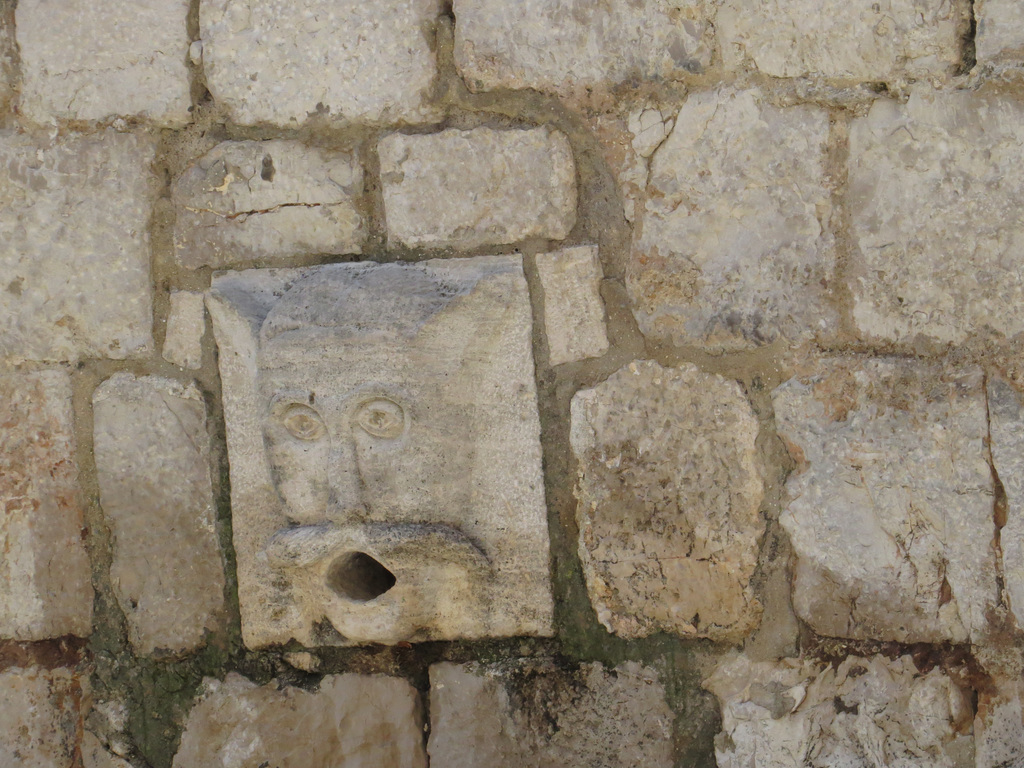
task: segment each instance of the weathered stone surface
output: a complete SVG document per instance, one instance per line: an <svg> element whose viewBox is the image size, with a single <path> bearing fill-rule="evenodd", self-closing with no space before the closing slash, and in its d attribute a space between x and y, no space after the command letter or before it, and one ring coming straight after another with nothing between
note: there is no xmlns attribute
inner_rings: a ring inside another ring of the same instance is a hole
<svg viewBox="0 0 1024 768"><path fill-rule="evenodd" d="M989 377L987 382L990 446L993 463L1006 497L1006 519L1000 533L1004 598L1008 603L1019 627L1024 628L1024 396L1003 378Z"/></svg>
<svg viewBox="0 0 1024 768"><path fill-rule="evenodd" d="M73 768L76 764L76 733L81 726L80 705L80 685L71 669L11 668L0 673L0 765L21 768Z"/></svg>
<svg viewBox="0 0 1024 768"><path fill-rule="evenodd" d="M715 748L718 768L793 768L869 768L876 766L907 768L960 768L973 764L972 710L968 691L961 690L939 667L925 673L918 671L909 655L891 661L883 656L848 657L837 666L794 659L754 663L741 656L722 664L705 684L720 700L723 724Z"/></svg>
<svg viewBox="0 0 1024 768"><path fill-rule="evenodd" d="M68 374L57 371L6 373L0 379L0 553L0 637L30 642L65 635L89 636L91 627L92 593L89 561L83 545L83 504L78 482L71 402L72 392Z"/></svg>
<svg viewBox="0 0 1024 768"><path fill-rule="evenodd" d="M976 747L973 768L1018 768L1024 764L1024 683L1019 668L1013 678L998 678L979 693L977 710L974 725Z"/></svg>
<svg viewBox="0 0 1024 768"><path fill-rule="evenodd" d="M765 528L758 509L764 492L754 447L759 426L747 399L736 382L701 372L693 365L665 369L651 360L631 363L598 386L575 394L571 406L571 443L579 465L577 520L580 532L579 548L590 597L602 625L624 637L641 637L659 631L719 639L740 638L756 625L761 609L748 584L757 563L759 539Z"/></svg>
<svg viewBox="0 0 1024 768"><path fill-rule="evenodd" d="M544 660L535 660L503 665L437 663L430 668L430 697L431 731L428 746L431 764L454 768L544 768L552 766L599 768L634 766L665 768L673 765L672 729L674 717L666 702L665 690L653 670L629 661L609 671L596 662L568 671Z"/></svg>
<svg viewBox="0 0 1024 768"><path fill-rule="evenodd" d="M599 289L602 275L597 246L581 246L535 256L544 299L545 329L548 342L550 364L557 365L603 355L609 347L605 324L605 312Z"/></svg>
<svg viewBox="0 0 1024 768"><path fill-rule="evenodd" d="M599 3L567 3L556 0L522 0L514 4L497 0L455 0L455 61L459 72L472 90L531 88L567 96L579 96L591 89L609 89L617 83L639 80L669 81L702 71L710 62L713 45L712 30L700 0L673 2L666 0L615 0Z"/></svg>
<svg viewBox="0 0 1024 768"><path fill-rule="evenodd" d="M297 4L280 0L208 0L200 5L200 25L206 81L216 101L227 108L232 119L243 124L268 123L299 125L315 114L350 121L387 122L428 120L433 112L426 103L436 75L436 61L432 49L433 29L440 11L440 0L384 0L369 5L359 0L314 0Z"/></svg>
<svg viewBox="0 0 1024 768"><path fill-rule="evenodd" d="M977 60L982 64L1018 61L1024 60L1024 7L1016 0L975 0L974 11L977 22L977 30L975 39Z"/></svg>
<svg viewBox="0 0 1024 768"><path fill-rule="evenodd" d="M356 202L362 191L362 169L353 153L327 150L288 140L259 141L223 142L190 165L174 182L171 195L176 205L175 248L178 261L189 268L260 262L299 255L358 253L365 238L364 223Z"/></svg>
<svg viewBox="0 0 1024 768"><path fill-rule="evenodd" d="M100 120L120 115L140 116L165 125L180 126L188 122L191 103L189 77L185 62L189 44L187 24L188 0L140 0L129 5L112 0L17 0L16 27L23 77L19 110L25 117L40 123L57 119Z"/></svg>
<svg viewBox="0 0 1024 768"><path fill-rule="evenodd" d="M205 406L197 388L159 377L136 377L122 372L105 381L93 394L94 448L102 511L112 533L113 560L110 572L114 590L126 618L131 643L141 655L160 650L178 652L192 649L202 642L205 630L213 629L223 605L224 576L215 524Z"/></svg>
<svg viewBox="0 0 1024 768"><path fill-rule="evenodd" d="M852 221L852 231L859 253L852 263L853 320L865 340L913 341L918 334L935 341L959 343L973 334L992 332L1011 336L1024 330L1024 315L1017 310L1024 299L1024 277L1017 267L1020 244L1024 238L1024 215L1018 201L1024 192L1024 163L1020 162L1020 145L1024 138L1024 106L1010 99L966 91L944 92L914 89L906 105L883 99L876 102L866 117L855 120L851 128L848 206Z"/></svg>
<svg viewBox="0 0 1024 768"><path fill-rule="evenodd" d="M174 291L169 296L170 305L162 354L164 359L182 368L193 370L200 368L202 360L202 338L205 332L205 308L203 294L198 292Z"/></svg>
<svg viewBox="0 0 1024 768"><path fill-rule="evenodd" d="M14 4L12 0L3 0L0 4L0 113L6 114L12 99L15 95L15 85L17 77L17 69L16 65L17 51L14 30Z"/></svg>
<svg viewBox="0 0 1024 768"><path fill-rule="evenodd" d="M727 89L691 94L679 113L670 136L653 155L642 217L636 224L631 262L627 270L627 283L642 332L658 340L730 350L756 347L781 337L793 342L830 333L838 319L828 300L834 265L834 245L829 226L831 208L825 158L830 125L826 111L809 105L781 109L766 103L760 91Z"/></svg>
<svg viewBox="0 0 1024 768"><path fill-rule="evenodd" d="M84 768L133 768L128 762L107 750L97 736L88 731L84 731L82 739L82 758Z"/></svg>
<svg viewBox="0 0 1024 768"><path fill-rule="evenodd" d="M407 681L397 678L351 674L325 676L315 692L271 684L261 687L232 672L223 682L206 679L203 693L188 716L178 752L173 761L174 768L257 768L261 766L288 768L426 768L426 759L423 747L423 717L418 693Z"/></svg>
<svg viewBox="0 0 1024 768"><path fill-rule="evenodd" d="M520 258L508 256L398 264L357 263L288 270L253 270L216 276L208 302L218 343L230 463L234 538L244 641L251 648L295 639L310 645L549 634L552 619L547 532L531 339L531 310Z"/></svg>
<svg viewBox="0 0 1024 768"><path fill-rule="evenodd" d="M960 62L961 36L967 22L958 5L944 0L824 0L768 0L751 4L742 0L723 0L714 19L725 66L733 71L751 63L763 73L776 77L820 76L830 78L883 81L906 77L919 78L952 74Z"/></svg>
<svg viewBox="0 0 1024 768"><path fill-rule="evenodd" d="M571 148L563 133L545 127L521 130L453 129L426 135L389 134L378 143L389 243L413 247L443 247L474 248L488 245L507 244L533 237L563 240L575 224L576 205L575 168Z"/></svg>
<svg viewBox="0 0 1024 768"><path fill-rule="evenodd" d="M0 360L75 361L81 356L124 358L147 349L152 342L148 228L151 214L151 165L155 147L151 137L107 132L92 136L72 136L42 145L23 135L0 133L0 301Z"/></svg>
<svg viewBox="0 0 1024 768"><path fill-rule="evenodd" d="M987 458L988 430L982 372L976 368L944 369L942 365L901 359L840 359L823 360L816 372L789 380L773 392L777 427L799 466L787 482L788 506L780 518L798 555L793 604L799 616L822 635L910 642L967 641L984 635L987 612L997 603L994 543L993 480Z"/></svg>

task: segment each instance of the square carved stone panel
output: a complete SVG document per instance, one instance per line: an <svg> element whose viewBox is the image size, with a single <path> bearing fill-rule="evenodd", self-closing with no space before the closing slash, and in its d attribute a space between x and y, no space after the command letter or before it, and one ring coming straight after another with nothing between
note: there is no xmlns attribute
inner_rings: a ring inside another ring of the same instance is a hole
<svg viewBox="0 0 1024 768"><path fill-rule="evenodd" d="M208 299L219 349L230 465L233 529L244 640L250 648L297 640L310 646L551 634L552 605L529 297L519 257L482 257L413 264L337 264L309 268L228 272L216 276Z"/></svg>

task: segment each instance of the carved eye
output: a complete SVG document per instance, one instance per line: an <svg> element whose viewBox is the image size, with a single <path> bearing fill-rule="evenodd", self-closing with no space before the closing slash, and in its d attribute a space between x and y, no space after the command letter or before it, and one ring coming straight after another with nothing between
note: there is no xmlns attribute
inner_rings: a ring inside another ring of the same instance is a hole
<svg viewBox="0 0 1024 768"><path fill-rule="evenodd" d="M401 435L405 428L405 416L402 407L390 399L384 398L374 398L359 406L355 419L360 428L369 434L376 437L393 439Z"/></svg>
<svg viewBox="0 0 1024 768"><path fill-rule="evenodd" d="M287 407L282 417L282 423L289 433L295 438L306 441L314 441L323 438L326 433L326 427L318 413L313 409L303 404L293 403Z"/></svg>

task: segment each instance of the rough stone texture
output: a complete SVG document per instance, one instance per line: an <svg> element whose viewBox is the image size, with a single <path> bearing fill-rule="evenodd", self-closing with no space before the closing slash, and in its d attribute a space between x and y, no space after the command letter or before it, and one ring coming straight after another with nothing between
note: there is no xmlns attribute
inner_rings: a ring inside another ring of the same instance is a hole
<svg viewBox="0 0 1024 768"><path fill-rule="evenodd" d="M0 360L76 361L80 356L123 358L146 350L152 344L148 230L151 213L151 168L155 144L150 137L109 131L90 136L72 135L52 143L37 143L26 136L0 132L0 275Z"/></svg>
<svg viewBox="0 0 1024 768"><path fill-rule="evenodd" d="M71 384L67 373L56 371L5 373L0 378L0 553L0 637L24 641L33 641L66 635L88 636L91 628L92 592L89 560L83 544L83 504L78 482L71 402Z"/></svg>
<svg viewBox="0 0 1024 768"><path fill-rule="evenodd" d="M1024 658L1024 651L1014 637L1004 634L1002 643L990 643L972 649L976 660L992 677L979 687L974 725L975 745L975 761L970 768L1018 768L1024 764Z"/></svg>
<svg viewBox="0 0 1024 768"><path fill-rule="evenodd" d="M851 128L848 205L852 221L852 231L859 253L854 261L850 287L854 297L853 319L861 335L868 340L913 341L917 334L941 342L959 343L974 334L991 332L1011 336L1024 330L1024 316L1017 310L1024 299L1024 277L1016 267L1024 230L1024 215L1018 202L1024 191L1024 165L1020 161L1020 145L1024 138L1024 107L1009 99L965 91L938 92L917 88L904 106L884 98L876 102L866 117L855 120ZM922 201L926 201L927 215L922 215Z"/></svg>
<svg viewBox="0 0 1024 768"><path fill-rule="evenodd" d="M882 656L848 657L836 666L795 659L753 663L743 655L722 664L705 684L720 699L723 731L715 738L718 768L791 768L796 765L811 768L960 768L973 764L972 711L968 692L961 690L939 667L921 674L909 655L890 660Z"/></svg>
<svg viewBox="0 0 1024 768"><path fill-rule="evenodd" d="M0 114L7 114L10 103L16 92L15 87L17 79L17 51L14 30L14 0L1 0L0 5Z"/></svg>
<svg viewBox="0 0 1024 768"><path fill-rule="evenodd" d="M357 263L288 270L253 270L216 276L208 302L219 350L230 463L234 537L244 642L251 648L295 639L311 645L550 634L552 617L547 532L531 339L531 310L520 257L505 256L402 264Z"/></svg>
<svg viewBox="0 0 1024 768"><path fill-rule="evenodd" d="M398 678L350 674L325 676L316 692L271 684L261 687L232 672L222 681L206 679L203 693L188 716L178 752L173 761L174 768L256 768L263 766L286 768L426 768L426 759L423 747L423 719L418 692L407 682Z"/></svg>
<svg viewBox="0 0 1024 768"><path fill-rule="evenodd" d="M759 71L774 77L820 76L830 78L882 81L905 77L924 78L951 74L960 62L960 37L967 20L960 17L960 5L944 0L812 0L765 0L753 3L742 0L724 0L714 20L726 68L736 70L751 62Z"/></svg>
<svg viewBox="0 0 1024 768"><path fill-rule="evenodd" d="M169 296L170 309L167 321L165 338L162 353L164 359L182 368L193 370L200 369L202 360L202 338L205 333L205 309L203 293L174 290Z"/></svg>
<svg viewBox="0 0 1024 768"><path fill-rule="evenodd" d="M187 26L188 0L136 0L129 5L113 0L17 0L16 27L23 77L19 112L39 124L55 120L101 120L120 115L138 116L166 125L181 127L188 121L191 102L186 56L189 46Z"/></svg>
<svg viewBox="0 0 1024 768"><path fill-rule="evenodd" d="M599 289L602 275L597 246L581 246L535 256L544 298L544 319L551 366L603 355L609 347L605 324L605 312Z"/></svg>
<svg viewBox="0 0 1024 768"><path fill-rule="evenodd" d="M354 153L327 150L288 140L223 142L190 165L173 183L172 196L177 208L174 232L177 260L187 268L259 262L260 266L271 260L300 255L334 255L358 253L365 238L364 222L356 203L362 192L363 173Z"/></svg>
<svg viewBox="0 0 1024 768"><path fill-rule="evenodd" d="M1024 7L1016 0L975 0L974 11L977 20L976 51L978 62L984 64L1016 61L1020 62L1024 57Z"/></svg>
<svg viewBox="0 0 1024 768"><path fill-rule="evenodd" d="M82 689L72 669L60 668L50 671L39 668L11 668L0 673L0 765L21 768L72 768L77 765L75 737L81 725L79 697Z"/></svg>
<svg viewBox="0 0 1024 768"><path fill-rule="evenodd" d="M206 81L216 101L226 107L232 119L242 124L273 123L284 125L301 124L313 115L368 122L427 122L434 112L426 103L437 73L432 45L435 22L440 12L440 0L384 0L370 4L355 0L315 0L298 4L281 0L208 0L200 5L200 23Z"/></svg>
<svg viewBox="0 0 1024 768"><path fill-rule="evenodd" d="M711 60L713 33L700 0L660 0L566 3L559 0L523 0L514 4L498 0L454 0L456 68L472 90L531 88L567 96L582 95L589 88L608 89L618 83L640 80L671 81L703 70Z"/></svg>
<svg viewBox="0 0 1024 768"><path fill-rule="evenodd" d="M632 258L627 270L627 283L642 332L657 340L731 350L755 347L782 337L790 341L825 335L837 325L836 313L827 303L834 265L833 237L828 227L832 211L825 163L830 120L824 110L807 105L780 109L765 102L761 91L724 89L690 95L678 115L670 136L653 155L641 220L635 226Z"/></svg>
<svg viewBox="0 0 1024 768"><path fill-rule="evenodd" d="M487 128L467 130L450 129L434 134L421 135L391 134L380 140L378 148L389 243L413 247L442 247L473 248L489 245L508 244L535 237L559 240L566 238L575 222L577 200L573 154L565 135L557 131L546 127L520 130L498 130Z"/></svg>
<svg viewBox="0 0 1024 768"><path fill-rule="evenodd" d="M822 635L913 642L966 641L984 636L987 612L997 603L992 474L987 459L988 429L982 371L975 369L944 369L941 365L910 360L849 358L824 360L815 373L791 379L773 392L777 428L798 465L785 487L790 500L780 519L798 555L793 602L798 615Z"/></svg>
<svg viewBox="0 0 1024 768"><path fill-rule="evenodd" d="M205 630L212 629L223 606L224 576L215 524L205 406L194 384L186 387L173 380L119 373L99 386L93 396L95 458L102 510L113 535L111 575L114 590L128 623L129 639L137 652L146 655L158 650L185 651L201 644Z"/></svg>
<svg viewBox="0 0 1024 768"><path fill-rule="evenodd" d="M1006 518L1000 534L1004 591L1003 596L1010 608L1019 627L1024 628L1024 399L1019 391L1006 381L997 377L989 377L987 382L990 446L993 463L1006 497Z"/></svg>
<svg viewBox="0 0 1024 768"><path fill-rule="evenodd" d="M673 715L666 702L665 690L653 670L628 661L609 671L594 662L571 672L543 660L500 665L438 663L430 667L430 697L431 731L428 746L431 764L454 768L545 768L562 767L615 768L630 766L665 768L673 765Z"/></svg>
<svg viewBox="0 0 1024 768"><path fill-rule="evenodd" d="M736 382L701 372L692 364L669 370L651 361L637 361L613 374L605 383L576 394L571 403L571 444L579 465L577 520L580 532L579 549L590 597L602 625L622 637L642 637L657 631L730 640L744 635L757 624L761 609L748 584L757 563L759 539L765 528L758 509L764 492L754 447L759 426L747 399Z"/></svg>
<svg viewBox="0 0 1024 768"><path fill-rule="evenodd" d="M84 731L82 739L82 758L84 768L132 768L131 764L108 751L97 737L89 731Z"/></svg>

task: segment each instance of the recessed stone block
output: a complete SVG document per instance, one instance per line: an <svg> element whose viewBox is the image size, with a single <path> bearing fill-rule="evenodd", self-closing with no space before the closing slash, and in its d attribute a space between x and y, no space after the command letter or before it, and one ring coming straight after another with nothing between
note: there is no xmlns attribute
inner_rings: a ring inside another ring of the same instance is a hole
<svg viewBox="0 0 1024 768"><path fill-rule="evenodd" d="M440 10L440 0L384 0L370 4L355 0L314 0L297 4L278 0L208 0L200 5L200 26L206 82L216 101L226 107L233 121L245 124L270 123L295 126L316 115L351 121L392 123L429 121L435 111L427 105L437 68L433 47L434 29Z"/></svg>
<svg viewBox="0 0 1024 768"><path fill-rule="evenodd" d="M602 275L597 246L581 246L535 256L544 298L545 331L548 341L550 364L557 365L603 355L609 347L605 324L605 312L600 293Z"/></svg>
<svg viewBox="0 0 1024 768"><path fill-rule="evenodd" d="M72 393L69 375L60 371L9 373L0 377L0 545L0 637L23 641L34 641L67 635L86 637L90 634L93 596L89 560L83 544L83 503L79 486L71 401Z"/></svg>
<svg viewBox="0 0 1024 768"><path fill-rule="evenodd" d="M205 307L203 294L198 292L174 291L169 296L170 307L167 320L165 337L162 353L164 359L182 368L193 370L200 369L202 360L202 338L205 333Z"/></svg>
<svg viewBox="0 0 1024 768"><path fill-rule="evenodd" d="M445 247L468 248L513 243L530 238L565 239L575 223L577 197L573 154L565 135L545 127L521 130L455 129L424 135L391 134L381 139L378 147L389 243L411 247Z"/></svg>
<svg viewBox="0 0 1024 768"><path fill-rule="evenodd" d="M974 11L977 22L977 30L975 39L977 59L980 64L1024 62L1024 7L1016 0L975 0Z"/></svg>
<svg viewBox="0 0 1024 768"><path fill-rule="evenodd" d="M151 163L155 153L154 141L149 136L108 131L90 136L73 135L50 142L38 142L25 135L0 132L0 360L74 361L83 356L121 359L145 351L152 344L149 229L153 196Z"/></svg>
<svg viewBox="0 0 1024 768"><path fill-rule="evenodd" d="M207 768L272 766L290 768L426 768L426 758L423 746L423 717L418 692L404 679L352 674L324 676L315 692L272 684L259 686L232 672L222 681L206 679L203 693L186 720L179 750L173 761L174 768Z"/></svg>
<svg viewBox="0 0 1024 768"><path fill-rule="evenodd" d="M594 662L572 670L543 659L497 665L441 663L430 667L430 699L431 729L428 747L431 763L449 768L534 768L538 766L586 766L590 768L618 768L625 765L664 768L673 765L672 713L667 704L665 690L654 671L630 661L609 670Z"/></svg>
<svg viewBox="0 0 1024 768"><path fill-rule="evenodd" d="M917 669L910 655L891 660L879 655L868 657L849 656L836 666L800 659L755 663L743 655L723 663L705 683L721 702L722 732L716 737L715 752L718 768L791 768L795 766L899 766L903 768L951 768L973 765L972 710L969 691L963 690L939 667L926 672Z"/></svg>
<svg viewBox="0 0 1024 768"><path fill-rule="evenodd" d="M188 0L139 0L128 5L112 0L17 0L16 27L23 77L19 113L39 123L60 119L75 120L101 120L119 115L144 117L160 124L180 127L188 121L191 102L189 76L186 66L189 38L187 28Z"/></svg>
<svg viewBox="0 0 1024 768"><path fill-rule="evenodd" d="M829 335L837 326L837 314L829 303L829 284L834 272L834 241L830 230L831 206L826 166L829 119L827 111L813 106L778 108L766 102L761 91L726 89L691 94L678 114L672 132L652 156L645 201L634 229L634 241L626 278L636 317L644 334L659 341L724 350L750 349L781 339L793 343Z"/></svg>
<svg viewBox="0 0 1024 768"><path fill-rule="evenodd" d="M939 91L922 88L913 91L905 105L884 99L875 102L866 117L855 119L850 132L850 163L848 205L857 252L852 264L853 319L863 339L912 343L918 335L933 342L958 343L976 334L1013 336L1024 330L1024 315L1018 310L1024 298L1024 277L1017 266L1024 229L1024 214L1019 203L1024 190L1024 168L1019 147L1024 140L1024 106L1010 98L964 91Z"/></svg>
<svg viewBox="0 0 1024 768"><path fill-rule="evenodd" d="M748 633L758 622L761 607L749 588L765 523L758 512L764 490L754 448L759 425L748 401L737 383L701 372L693 365L667 369L649 360L630 363L597 387L576 393L571 406L571 443L579 465L577 519L580 531L579 548L591 601L603 626L623 637L643 637L658 631L719 639L735 639Z"/></svg>
<svg viewBox="0 0 1024 768"><path fill-rule="evenodd" d="M94 448L101 505L113 538L113 560L110 573L115 593L127 620L130 640L138 653L149 654L159 650L183 652L201 645L206 631L214 629L223 606L224 576L215 523L205 405L196 387L157 377L142 377L120 372L104 382L93 394Z"/></svg>
<svg viewBox="0 0 1024 768"><path fill-rule="evenodd" d="M301 255L334 255L358 253L365 238L364 222L356 203L362 192L363 171L354 153L327 150L288 140L223 142L194 162L172 184L172 198L176 206L174 237L177 260L190 270L205 266L223 267L232 264L266 264L272 260Z"/></svg>
<svg viewBox="0 0 1024 768"><path fill-rule="evenodd" d="M52 670L14 667L0 673L0 765L21 768L73 768L76 764L76 734L81 730L80 698L82 685L71 669L61 668Z"/></svg>
<svg viewBox="0 0 1024 768"><path fill-rule="evenodd" d="M713 47L712 30L701 0L674 2L668 0L616 1L568 4L559 0L521 0L515 4L497 0L455 0L455 58L457 69L472 90L532 88L565 96L581 96L591 89L607 91L621 82L640 80L666 81L701 72L710 62Z"/></svg>
<svg viewBox="0 0 1024 768"><path fill-rule="evenodd" d="M957 4L941 0L824 0L769 0L753 3L736 0L725 0L714 18L725 65L730 70L740 69L750 62L761 72L774 77L798 77L811 76L868 81L885 81L897 78L925 78L952 74L961 60L961 34L966 28L967 20Z"/></svg>
<svg viewBox="0 0 1024 768"><path fill-rule="evenodd" d="M799 616L821 635L907 642L963 642L984 636L987 614L997 604L993 478L988 460L988 424L982 371L976 368L950 369L937 364L900 359L837 358L823 361L814 372L791 379L773 392L777 428L798 465L785 486L790 500L780 519L797 553L793 607Z"/></svg>
<svg viewBox="0 0 1024 768"><path fill-rule="evenodd" d="M544 499L528 293L519 257L482 257L404 264L353 263L290 270L253 270L216 276L208 300L219 350L231 471L233 525L244 641L252 648L296 639L308 646L543 634L552 632L547 523Z"/></svg>

